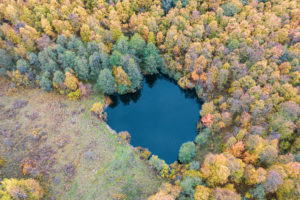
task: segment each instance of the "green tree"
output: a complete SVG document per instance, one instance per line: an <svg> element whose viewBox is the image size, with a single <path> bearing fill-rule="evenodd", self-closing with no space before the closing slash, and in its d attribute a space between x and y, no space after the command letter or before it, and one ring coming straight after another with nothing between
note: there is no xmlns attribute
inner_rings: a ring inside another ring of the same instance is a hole
<svg viewBox="0 0 300 200"><path fill-rule="evenodd" d="M232 52L235 48L236 50L239 46L239 41L236 39L229 39L227 43L227 46Z"/></svg>
<svg viewBox="0 0 300 200"><path fill-rule="evenodd" d="M182 195L189 197L191 198L189 199L193 199L193 197L195 192L195 188L198 184L199 185L203 184L201 179L197 177L186 177L180 184L180 185L182 188Z"/></svg>
<svg viewBox="0 0 300 200"><path fill-rule="evenodd" d="M85 57L81 57L77 56L75 61L75 65L74 69L77 77L82 80L88 80L89 76L89 68L87 60L86 61Z"/></svg>
<svg viewBox="0 0 300 200"><path fill-rule="evenodd" d="M29 65L27 61L23 59L19 59L17 62L17 67L16 65L17 69L18 70L23 74L27 72L29 68Z"/></svg>
<svg viewBox="0 0 300 200"><path fill-rule="evenodd" d="M69 68L67 67L73 68L75 65L76 54L72 51L68 50L66 51L58 56L59 58L59 62L60 60L61 65L63 68L64 69Z"/></svg>
<svg viewBox="0 0 300 200"><path fill-rule="evenodd" d="M224 15L227 16L231 17L233 16L241 10L234 4L235 3L230 2L228 3L227 3L221 6L224 12Z"/></svg>
<svg viewBox="0 0 300 200"><path fill-rule="evenodd" d="M200 146L206 144L209 138L210 130L207 128L206 128L200 132L197 136L195 140L196 144Z"/></svg>
<svg viewBox="0 0 300 200"><path fill-rule="evenodd" d="M135 33L131 39L129 43L129 47L133 50L133 54L140 58L142 58L142 57L144 53L144 49L146 45L146 43L143 39L139 34Z"/></svg>
<svg viewBox="0 0 300 200"><path fill-rule="evenodd" d="M121 35L113 47L113 48L114 51L118 51L119 53L124 54L124 55L128 53L129 46L128 37L122 36Z"/></svg>
<svg viewBox="0 0 300 200"><path fill-rule="evenodd" d="M7 51L3 49L0 49L0 67L1 71L3 68L3 71L7 70L11 70L13 66L13 63L11 57Z"/></svg>
<svg viewBox="0 0 300 200"><path fill-rule="evenodd" d="M45 73L42 77L40 81L39 80L39 85L41 88L42 89L47 92L51 91L52 87L52 83L50 79L49 78L49 74L47 73Z"/></svg>
<svg viewBox="0 0 300 200"><path fill-rule="evenodd" d="M38 57L35 53L31 52L29 55L29 63L34 66L38 68L40 67L39 60L38 62Z"/></svg>
<svg viewBox="0 0 300 200"><path fill-rule="evenodd" d="M144 64L144 69L147 74L154 74L158 73L158 69L161 65L161 58L158 53L158 51L153 43L148 43L146 48L145 49L144 56L144 60L145 66Z"/></svg>
<svg viewBox="0 0 300 200"><path fill-rule="evenodd" d="M179 157L178 157L180 162L185 163L189 163L196 154L196 148L194 143L192 142L187 142L183 144L182 145L180 148L179 153Z"/></svg>
<svg viewBox="0 0 300 200"><path fill-rule="evenodd" d="M92 80L96 80L99 74L100 69L102 69L101 62L101 57L99 53L98 52L94 52L89 58L89 63L90 73L90 77Z"/></svg>
<svg viewBox="0 0 300 200"><path fill-rule="evenodd" d="M100 71L99 76L97 82L95 86L95 90L101 92L102 92L109 95L109 94L113 94L115 91L115 80L111 70L109 69L104 69Z"/></svg>
<svg viewBox="0 0 300 200"><path fill-rule="evenodd" d="M64 73L59 70L58 70L54 73L53 80L53 84L57 84L55 85L58 86L63 83L64 83L65 79L65 77Z"/></svg>
<svg viewBox="0 0 300 200"><path fill-rule="evenodd" d="M142 80L143 80L143 76L140 71L140 70L134 60L135 59L130 58L128 62L127 70L126 70L132 84L131 86L134 90L135 89L141 86Z"/></svg>
<svg viewBox="0 0 300 200"><path fill-rule="evenodd" d="M122 55L121 53L117 51L113 51L111 57L110 55L110 59L109 62L110 60L110 65L113 66L120 66L122 61Z"/></svg>

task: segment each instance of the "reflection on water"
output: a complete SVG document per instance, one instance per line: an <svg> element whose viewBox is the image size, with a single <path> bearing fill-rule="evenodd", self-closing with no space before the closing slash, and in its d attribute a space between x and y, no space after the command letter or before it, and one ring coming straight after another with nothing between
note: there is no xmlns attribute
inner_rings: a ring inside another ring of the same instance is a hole
<svg viewBox="0 0 300 200"><path fill-rule="evenodd" d="M149 149L154 154L165 160L169 163L174 162L177 158L179 149L182 143L193 140L196 135L196 125L199 118L199 112L202 102L198 99L194 90L184 90L180 89L175 82L161 75L159 76L146 76L142 89L135 93L123 95L117 95L111 96L113 103L107 108L108 118L108 124L117 131L128 131L132 137L131 142L133 146L141 146Z"/></svg>

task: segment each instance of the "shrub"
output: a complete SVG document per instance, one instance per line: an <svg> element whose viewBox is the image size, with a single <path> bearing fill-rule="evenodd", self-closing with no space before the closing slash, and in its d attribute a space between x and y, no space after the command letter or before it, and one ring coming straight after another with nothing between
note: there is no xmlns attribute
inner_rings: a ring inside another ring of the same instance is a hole
<svg viewBox="0 0 300 200"><path fill-rule="evenodd" d="M179 152L179 161L183 163L189 163L196 154L196 150L195 145L193 142L187 142L183 144L182 145Z"/></svg>
<svg viewBox="0 0 300 200"><path fill-rule="evenodd" d="M73 101L80 99L81 95L81 93L80 89L76 89L78 90L73 91L68 94L68 98L71 100L75 100Z"/></svg>
<svg viewBox="0 0 300 200"><path fill-rule="evenodd" d="M71 90L73 90L73 91L77 89L78 88L78 84L79 84L78 80L72 73L67 71L65 74L65 78L64 85Z"/></svg>
<svg viewBox="0 0 300 200"><path fill-rule="evenodd" d="M42 198L44 194L43 190L37 181L33 179L24 179L18 180L13 178L11 179L5 179L0 182L0 198L4 200L17 199L28 199L37 200L42 199Z"/></svg>

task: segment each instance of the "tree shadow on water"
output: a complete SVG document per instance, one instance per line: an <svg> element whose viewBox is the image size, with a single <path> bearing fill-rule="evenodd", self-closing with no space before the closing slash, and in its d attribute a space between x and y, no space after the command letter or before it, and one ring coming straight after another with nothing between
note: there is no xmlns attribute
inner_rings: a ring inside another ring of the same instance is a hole
<svg viewBox="0 0 300 200"><path fill-rule="evenodd" d="M110 95L110 100L111 98L112 102L109 106L110 108L114 108L118 106L120 102L121 103L124 105L129 105L131 101L132 102L136 103L141 96L141 90L136 91L135 93L131 93L123 95L113 94L115 95Z"/></svg>
<svg viewBox="0 0 300 200"><path fill-rule="evenodd" d="M152 88L159 77L159 75L147 75L146 77L145 75L145 80L149 87Z"/></svg>
<svg viewBox="0 0 300 200"><path fill-rule="evenodd" d="M121 102L125 105L129 105L131 101L135 103L136 103L141 96L141 90L136 91L135 93L131 93L123 95L120 95L119 97Z"/></svg>

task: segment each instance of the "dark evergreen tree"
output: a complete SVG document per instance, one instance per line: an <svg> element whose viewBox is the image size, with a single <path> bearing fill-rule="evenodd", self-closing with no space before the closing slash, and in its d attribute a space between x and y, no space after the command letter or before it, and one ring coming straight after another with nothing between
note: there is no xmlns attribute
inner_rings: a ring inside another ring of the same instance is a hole
<svg viewBox="0 0 300 200"><path fill-rule="evenodd" d="M134 60L135 59L130 58L128 62L127 71L127 73L129 77L132 84L132 89L136 89L136 88L140 87L143 79L143 75L141 74L140 70Z"/></svg>
<svg viewBox="0 0 300 200"><path fill-rule="evenodd" d="M23 74L27 72L29 68L29 65L27 61L23 59L19 59L16 64L18 65L16 65L17 69L18 70Z"/></svg>
<svg viewBox="0 0 300 200"><path fill-rule="evenodd" d="M144 69L145 73L150 74L154 74L158 73L158 70L161 65L162 61L161 62L161 57L159 56L158 51L153 43L148 43L146 49L145 47L144 58Z"/></svg>
<svg viewBox="0 0 300 200"><path fill-rule="evenodd" d="M142 57L144 53L144 49L146 44L142 37L139 34L135 33L131 39L129 43L129 47L133 50L132 53L139 58L143 58Z"/></svg>
<svg viewBox="0 0 300 200"><path fill-rule="evenodd" d="M183 163L189 163L196 154L196 150L195 145L193 142L187 142L183 144L182 145L180 148L178 159Z"/></svg>
<svg viewBox="0 0 300 200"><path fill-rule="evenodd" d="M82 80L86 80L85 81L89 79L89 68L87 59L85 57L81 57L77 56L75 60L75 65L74 70L76 74L76 78L77 77Z"/></svg>
<svg viewBox="0 0 300 200"><path fill-rule="evenodd" d="M99 92L102 92L109 95L114 93L115 91L115 79L113 75L111 70L106 68L100 71L99 76L97 82L95 86L95 90Z"/></svg>
<svg viewBox="0 0 300 200"><path fill-rule="evenodd" d="M54 73L53 79L53 83L54 83L58 86L64 82L65 81L65 77L64 73L58 70Z"/></svg>
<svg viewBox="0 0 300 200"><path fill-rule="evenodd" d="M11 57L7 51L3 49L0 49L0 67L1 69L10 70L13 68L13 63Z"/></svg>
<svg viewBox="0 0 300 200"><path fill-rule="evenodd" d="M113 47L113 50L116 51L117 51L124 55L128 53L129 51L129 46L128 37L123 36L119 37L119 38L116 43Z"/></svg>
<svg viewBox="0 0 300 200"><path fill-rule="evenodd" d="M39 80L39 85L43 90L49 92L47 91L51 91L52 87L52 83L50 79L49 78L49 74L47 71L41 78L40 82Z"/></svg>
<svg viewBox="0 0 300 200"><path fill-rule="evenodd" d="M121 53L117 51L113 51L111 56L110 57L110 65L113 66L120 66L122 61L122 55Z"/></svg>
<svg viewBox="0 0 300 200"><path fill-rule="evenodd" d="M89 58L90 77L93 80L97 80L97 78L99 74L100 69L102 69L101 61L101 57L99 53L98 52L94 52Z"/></svg>

